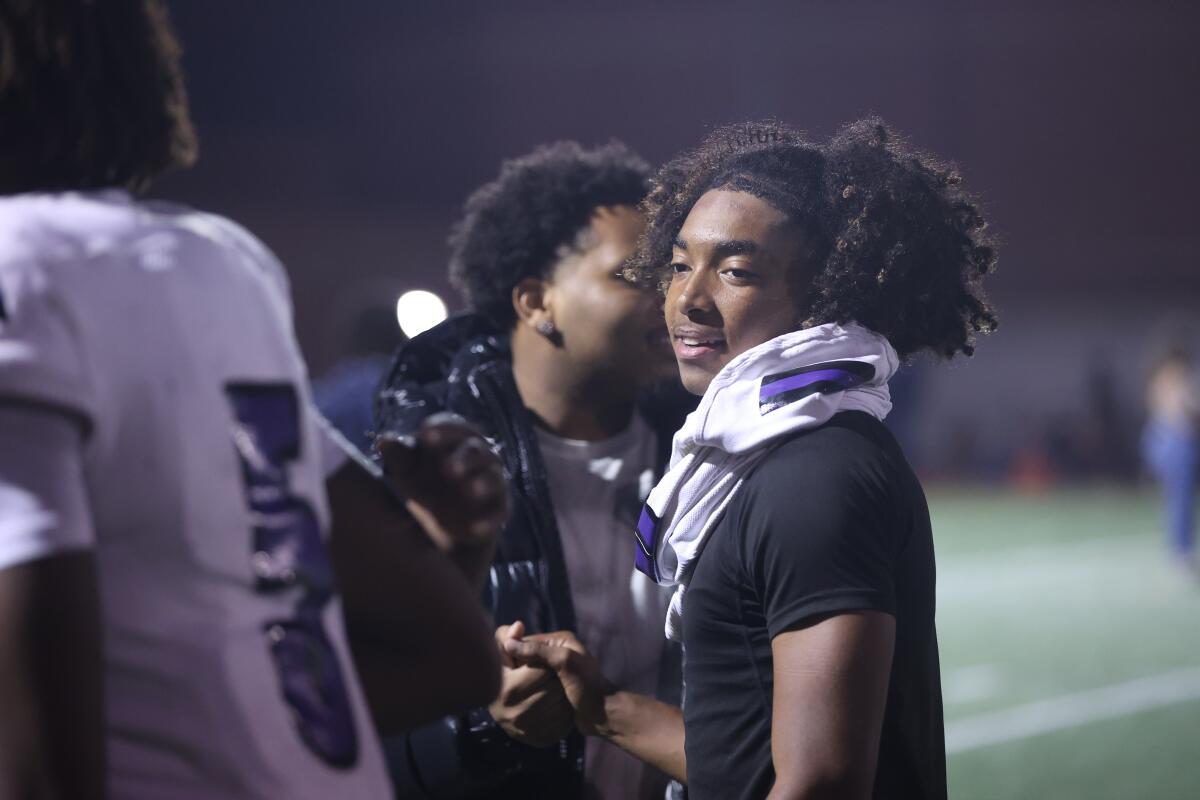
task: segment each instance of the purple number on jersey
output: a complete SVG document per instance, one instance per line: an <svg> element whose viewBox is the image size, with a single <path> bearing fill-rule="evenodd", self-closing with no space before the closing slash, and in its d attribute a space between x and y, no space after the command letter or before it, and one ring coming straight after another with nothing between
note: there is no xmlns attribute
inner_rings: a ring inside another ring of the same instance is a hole
<svg viewBox="0 0 1200 800"><path fill-rule="evenodd" d="M253 521L251 559L258 593L296 592L297 599L294 616L265 622L264 630L280 679L283 698L293 710L301 738L312 751L332 767L347 768L356 763L358 748L353 712L336 653L324 630L321 613L335 591L333 573L314 512L304 500L291 494L285 465L300 456L300 411L295 388L287 384L227 384L225 388L236 422L232 433L242 472L247 502Z"/></svg>

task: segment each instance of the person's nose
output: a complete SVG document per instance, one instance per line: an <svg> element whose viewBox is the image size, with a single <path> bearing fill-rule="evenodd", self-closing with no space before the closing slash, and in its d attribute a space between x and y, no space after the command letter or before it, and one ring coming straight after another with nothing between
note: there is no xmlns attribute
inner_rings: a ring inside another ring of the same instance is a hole
<svg viewBox="0 0 1200 800"><path fill-rule="evenodd" d="M716 275L711 270L700 268L690 272L684 280L684 284L675 301L675 308L676 312L695 322L703 322L706 318L711 316L715 308L713 297L713 279Z"/></svg>

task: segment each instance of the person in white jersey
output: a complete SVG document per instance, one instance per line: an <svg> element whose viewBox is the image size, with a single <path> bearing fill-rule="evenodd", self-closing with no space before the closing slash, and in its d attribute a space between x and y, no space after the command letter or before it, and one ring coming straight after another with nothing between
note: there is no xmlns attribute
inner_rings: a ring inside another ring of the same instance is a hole
<svg viewBox="0 0 1200 800"><path fill-rule="evenodd" d="M498 689L499 665L490 625L476 603L507 506L503 471L483 440L460 421L434 418L407 440L391 439L380 448L392 478L386 485L312 411L305 365L294 337L286 275L271 253L246 231L221 217L134 198L162 169L191 162L195 149L172 36L157 0L0 0L0 535L0 798L382 798L391 794L377 737L489 701Z"/></svg>

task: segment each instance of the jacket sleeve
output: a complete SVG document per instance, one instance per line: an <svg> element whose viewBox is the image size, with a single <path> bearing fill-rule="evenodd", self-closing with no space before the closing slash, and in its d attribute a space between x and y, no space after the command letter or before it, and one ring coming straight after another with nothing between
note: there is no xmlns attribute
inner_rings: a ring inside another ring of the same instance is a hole
<svg viewBox="0 0 1200 800"><path fill-rule="evenodd" d="M384 741L384 748L397 800L483 797L503 777L482 775L476 765L472 764L469 723L470 716L479 712L447 718Z"/></svg>
<svg viewBox="0 0 1200 800"><path fill-rule="evenodd" d="M403 373L398 374L393 367L385 376L376 394L374 406L374 420L376 435L386 432L406 434L416 431L427 417L445 409L445 386L440 383L423 385L405 380Z"/></svg>
<svg viewBox="0 0 1200 800"><path fill-rule="evenodd" d="M582 736L575 732L555 747L536 749L510 739L496 724L485 709L478 709L463 715L451 717L384 741L384 748L397 800L507 800L511 798L554 797L566 800L578 796L582 779L581 762L583 750Z"/></svg>
<svg viewBox="0 0 1200 800"><path fill-rule="evenodd" d="M491 330L479 315L464 314L454 316L398 347L377 389L374 400L374 419L377 432L411 433L430 415L447 409L447 384L452 381L453 364L459 353L475 339Z"/></svg>

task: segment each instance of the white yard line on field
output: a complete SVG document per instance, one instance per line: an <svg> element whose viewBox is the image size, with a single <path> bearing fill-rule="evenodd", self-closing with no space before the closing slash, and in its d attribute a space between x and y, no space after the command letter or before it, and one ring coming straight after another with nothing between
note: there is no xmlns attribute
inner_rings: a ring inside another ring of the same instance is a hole
<svg viewBox="0 0 1200 800"><path fill-rule="evenodd" d="M1058 696L1002 710L971 716L946 725L946 747L948 755L1039 735L1092 722L1119 717L1200 698L1200 668L1188 668L1101 688Z"/></svg>

